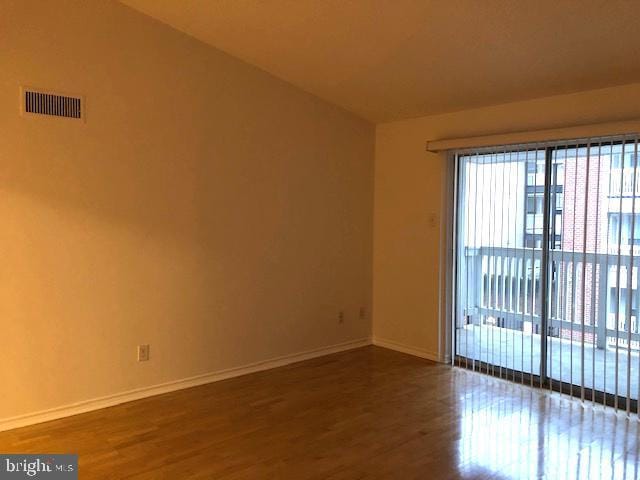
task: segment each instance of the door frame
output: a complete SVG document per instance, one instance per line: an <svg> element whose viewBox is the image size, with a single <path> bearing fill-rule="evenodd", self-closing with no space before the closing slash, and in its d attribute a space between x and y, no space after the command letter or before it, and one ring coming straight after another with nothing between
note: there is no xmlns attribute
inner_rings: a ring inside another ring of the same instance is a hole
<svg viewBox="0 0 640 480"><path fill-rule="evenodd" d="M441 324L440 341L448 355L444 356L452 365L539 388L568 395L619 409L625 409L628 401L630 412L638 413L639 400L586 387L548 377L547 367L548 343L548 325L550 302L548 294L550 285L549 262L552 239L550 235L551 231L551 200L556 198L551 193L551 187L554 153L562 149L567 150L593 147L593 142L580 140L573 142L554 142L542 143L534 149L545 151L545 174L543 204L543 235L541 248L542 252L540 286L541 309L540 318L540 359L539 374L534 374L492 364L459 355L456 349L456 320L459 316L459 304L457 292L457 279L460 275L459 248L459 237L462 207L463 177L460 158L462 153L454 151L447 152L445 173L446 183L444 203L447 223L452 228L445 228L441 244L445 246L441 251L441 267L445 267L444 283L445 287L440 297L445 306L440 309ZM477 150L486 153L503 153L526 150L535 146L535 143L525 145L512 145L513 149L499 146L493 147L483 147ZM598 142L598 146L608 145L635 144L634 136L623 135L614 139Z"/></svg>

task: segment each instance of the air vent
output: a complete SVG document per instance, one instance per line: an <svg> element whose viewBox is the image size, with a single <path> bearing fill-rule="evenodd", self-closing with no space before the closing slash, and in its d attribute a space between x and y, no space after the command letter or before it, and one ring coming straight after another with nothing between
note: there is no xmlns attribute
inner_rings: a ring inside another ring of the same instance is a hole
<svg viewBox="0 0 640 480"><path fill-rule="evenodd" d="M44 115L76 119L83 119L83 102L82 97L70 96L24 88L22 91L22 109L24 113L29 114Z"/></svg>

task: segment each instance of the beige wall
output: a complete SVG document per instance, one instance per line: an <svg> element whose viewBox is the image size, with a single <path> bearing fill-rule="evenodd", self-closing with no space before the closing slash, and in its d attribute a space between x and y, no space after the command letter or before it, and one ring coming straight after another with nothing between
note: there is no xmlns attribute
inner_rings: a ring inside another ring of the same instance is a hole
<svg viewBox="0 0 640 480"><path fill-rule="evenodd" d="M357 316L361 305L370 313L374 130L371 125L111 0L73 1L3 0L0 4L0 148L0 419L370 336L370 319ZM86 95L87 124L62 119L21 117L17 109L20 84ZM136 345L151 344L151 362L136 362ZM341 308L347 313L343 325L336 319Z"/></svg>
<svg viewBox="0 0 640 480"><path fill-rule="evenodd" d="M448 114L382 124L377 127L376 148L374 219L374 336L378 341L391 342L429 356L438 356L439 313L442 306L440 288L444 274L441 261L444 232L449 226L443 211L446 182L446 156L425 152L426 141L454 137L463 137L563 127L573 125L640 118L640 83L625 86L514 103ZM431 222L433 214L439 219L435 226Z"/></svg>

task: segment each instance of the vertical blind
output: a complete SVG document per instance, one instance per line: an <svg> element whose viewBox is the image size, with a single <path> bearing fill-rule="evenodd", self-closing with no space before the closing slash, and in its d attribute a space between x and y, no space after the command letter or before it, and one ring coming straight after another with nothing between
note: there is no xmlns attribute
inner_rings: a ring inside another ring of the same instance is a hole
<svg viewBox="0 0 640 480"><path fill-rule="evenodd" d="M640 239L640 185L638 166L638 136L625 135L620 137L591 138L557 143L516 145L457 152L456 305L454 319L454 360L458 365L626 410L636 412L640 389L640 339L638 325L640 291L638 287Z"/></svg>

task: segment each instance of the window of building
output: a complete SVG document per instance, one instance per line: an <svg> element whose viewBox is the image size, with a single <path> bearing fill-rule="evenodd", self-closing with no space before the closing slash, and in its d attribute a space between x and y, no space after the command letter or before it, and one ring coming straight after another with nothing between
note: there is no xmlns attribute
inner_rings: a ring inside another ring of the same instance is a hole
<svg viewBox="0 0 640 480"><path fill-rule="evenodd" d="M631 168L635 168L637 163L637 156L635 152L624 153L624 169ZM612 161L611 159L612 168L618 169L622 168L622 161L621 163L622 153L617 153L612 155Z"/></svg>
<svg viewBox="0 0 640 480"><path fill-rule="evenodd" d="M633 222L633 214L629 213L609 213L608 236L609 245L615 245L619 244L625 246L630 246L633 239L633 245L636 245L640 247L640 213L635 213L635 222ZM633 237L632 234L632 223L634 223L633 228Z"/></svg>

